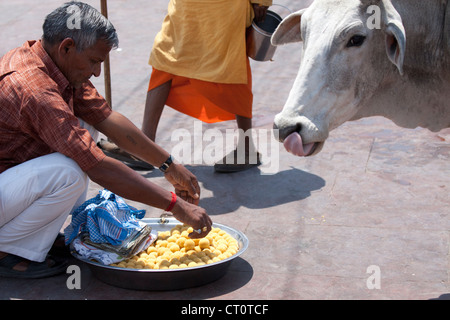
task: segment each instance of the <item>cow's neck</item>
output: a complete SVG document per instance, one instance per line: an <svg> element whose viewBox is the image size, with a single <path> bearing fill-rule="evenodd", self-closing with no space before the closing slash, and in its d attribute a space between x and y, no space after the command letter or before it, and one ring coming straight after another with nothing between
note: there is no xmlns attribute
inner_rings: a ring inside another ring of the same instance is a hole
<svg viewBox="0 0 450 320"><path fill-rule="evenodd" d="M444 82L438 81L432 78L415 79L411 80L402 78L395 81L390 81L379 87L369 100L364 101L354 119L372 116L383 116L393 121L398 125L402 127L409 128L423 127L435 131L450 127L450 93ZM402 76L407 78L407 75Z"/></svg>

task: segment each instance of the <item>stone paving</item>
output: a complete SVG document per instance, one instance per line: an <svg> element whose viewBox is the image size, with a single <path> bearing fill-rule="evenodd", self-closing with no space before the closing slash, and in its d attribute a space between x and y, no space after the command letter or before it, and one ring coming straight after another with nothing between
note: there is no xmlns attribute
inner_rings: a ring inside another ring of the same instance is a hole
<svg viewBox="0 0 450 320"><path fill-rule="evenodd" d="M24 280L0 278L0 299L211 299L215 300L380 299L450 299L450 221L449 217L450 199L450 129L435 133L422 129L401 129L385 118L375 117L347 123L332 132L321 153L313 157L299 158L290 155L278 144L269 139L262 167L237 174L216 174L209 163L185 163L199 178L202 189L200 205L206 208L214 221L242 231L249 239L249 249L234 261L226 274L215 282L199 287L181 290L160 292L127 290L107 285L94 277L88 267L75 259L70 260L81 267L81 289L67 289L68 274L40 280ZM112 103L113 109L125 114L140 128L147 86L151 70L147 63L154 36L158 32L167 9L167 1L112 1L108 2L109 17L119 32L120 49L111 52ZM273 62L252 62L254 96L254 127L259 132L269 132L274 115L282 109L296 74L300 57L298 43L277 48ZM63 2L54 0L36 1L19 0L0 3L1 55L29 40L39 38L44 17ZM157 142L168 150L173 150L179 142L171 138L175 129L187 129L194 141L201 141L200 133L210 129L237 129L234 121L211 125L203 124L166 107L163 114L157 136ZM159 172L150 171L141 173L152 181L168 188L168 184ZM295 10L301 9L302 1L280 0L276 2ZM147 217L159 217L161 211L131 202L137 208L147 210ZM94 197L101 187L91 182L87 196ZM93 80L101 94L105 91L102 76ZM100 1L88 0L90 4L100 10ZM373 279L378 274L379 283Z"/></svg>

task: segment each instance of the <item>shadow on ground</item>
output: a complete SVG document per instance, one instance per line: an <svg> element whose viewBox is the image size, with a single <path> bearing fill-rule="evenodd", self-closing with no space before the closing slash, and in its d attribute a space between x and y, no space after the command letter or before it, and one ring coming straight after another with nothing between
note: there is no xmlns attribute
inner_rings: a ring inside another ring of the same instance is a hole
<svg viewBox="0 0 450 320"><path fill-rule="evenodd" d="M267 175L261 174L260 170L256 168L251 169L244 172L228 174L215 173L211 166L187 166L188 169L192 171L203 185L203 189L212 193L212 196L201 196L200 205L207 210L210 215L218 215L235 211L241 207L252 209L260 209L274 207L287 203L298 201L306 198L310 196L312 191L318 190L325 186L325 180L316 175L294 168Z"/></svg>

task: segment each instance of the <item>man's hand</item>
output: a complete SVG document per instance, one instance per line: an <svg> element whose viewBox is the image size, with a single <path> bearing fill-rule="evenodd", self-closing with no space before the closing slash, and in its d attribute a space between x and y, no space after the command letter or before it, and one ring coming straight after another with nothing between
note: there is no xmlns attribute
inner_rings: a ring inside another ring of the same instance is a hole
<svg viewBox="0 0 450 320"><path fill-rule="evenodd" d="M261 22L265 19L268 7L267 6L263 6L255 3L252 4L254 11L255 16L254 20L257 22Z"/></svg>
<svg viewBox="0 0 450 320"><path fill-rule="evenodd" d="M176 219L186 224L191 226L195 230L188 236L191 238L202 238L206 236L211 230L212 222L211 218L207 215L206 210L194 204L192 204L181 199L177 199L176 203L174 207L171 211Z"/></svg>
<svg viewBox="0 0 450 320"><path fill-rule="evenodd" d="M182 165L176 163L172 163L167 170L165 174L165 178L173 185L175 189L175 193L184 200L192 204L198 205L200 197L200 187L196 177L193 173L192 173Z"/></svg>

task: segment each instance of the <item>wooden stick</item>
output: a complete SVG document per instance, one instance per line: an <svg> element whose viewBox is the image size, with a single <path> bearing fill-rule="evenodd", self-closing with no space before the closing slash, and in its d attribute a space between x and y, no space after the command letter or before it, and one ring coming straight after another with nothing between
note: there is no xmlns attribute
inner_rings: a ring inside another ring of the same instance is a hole
<svg viewBox="0 0 450 320"><path fill-rule="evenodd" d="M108 54L103 64L104 66L104 71L105 91L105 98L107 102L110 106L112 109L112 102L111 85L110 64L109 54ZM107 0L101 0L101 13L108 19Z"/></svg>

